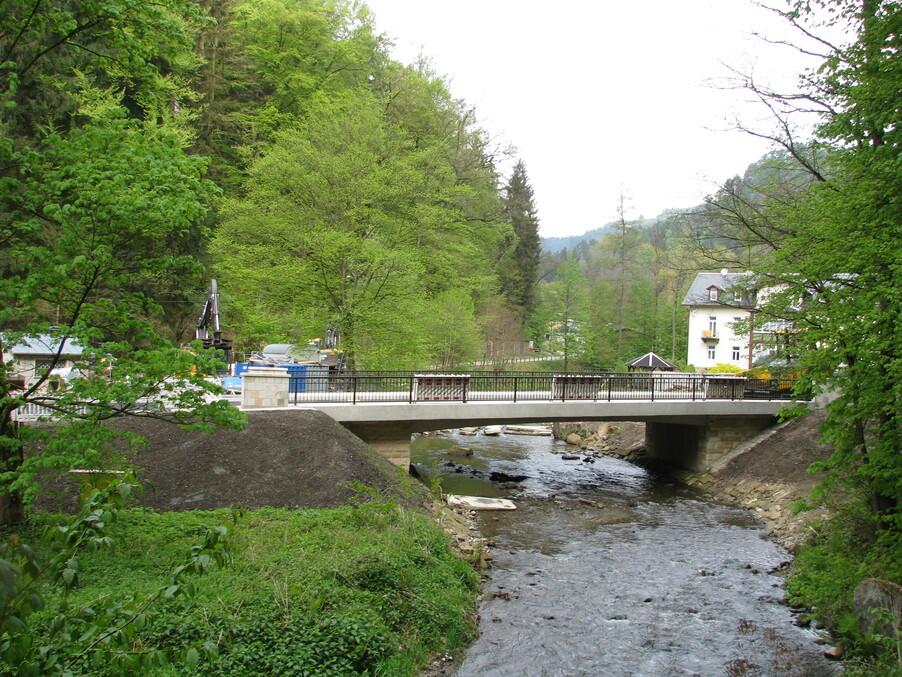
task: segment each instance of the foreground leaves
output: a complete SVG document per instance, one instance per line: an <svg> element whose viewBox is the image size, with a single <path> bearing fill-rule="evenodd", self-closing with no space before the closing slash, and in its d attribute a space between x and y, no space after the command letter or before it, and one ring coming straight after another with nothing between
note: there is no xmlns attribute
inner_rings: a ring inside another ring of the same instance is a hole
<svg viewBox="0 0 902 677"><path fill-rule="evenodd" d="M141 674L174 661L183 662L190 667L196 666L202 655L214 656L217 648L211 643L163 649L144 644L140 639L154 605L162 599L194 595L193 577L228 562L228 528L221 525L206 530L202 543L190 547L181 563L173 568L164 582L153 592L102 596L73 608L70 604L70 594L80 583L82 554L112 547L113 542L106 532L132 493L141 487L128 481L116 481L101 489L94 489L81 501L79 513L61 524L46 528L45 539L56 551L45 565L40 564L32 548L13 533L0 548L0 655L5 665L4 674L27 675L62 675L81 674L89 665L115 668L116 674ZM31 616L45 607L47 589L59 590L57 605L45 632L39 633L31 625Z"/></svg>

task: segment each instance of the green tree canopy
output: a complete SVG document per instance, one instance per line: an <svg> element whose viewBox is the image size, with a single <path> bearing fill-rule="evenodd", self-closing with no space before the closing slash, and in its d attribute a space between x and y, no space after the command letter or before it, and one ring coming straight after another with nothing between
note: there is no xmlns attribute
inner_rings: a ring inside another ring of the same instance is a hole
<svg viewBox="0 0 902 677"><path fill-rule="evenodd" d="M162 283L195 278L198 272L194 258L186 254L205 233L200 225L215 188L202 177L205 162L185 153L186 131L169 106L173 93L182 89L170 75L180 50L189 50L200 14L197 4L172 0L150 5L110 0L106 2L15 3L5 6L0 25L0 50L4 53L0 116L4 136L0 142L0 244L0 321L4 356L0 362L0 501L3 521L23 520L26 500L36 493L35 476L44 469L97 468L109 463L113 433L99 423L115 415L131 413L186 423L190 421L241 425L242 415L224 403L206 401L216 386L203 379L212 362L178 350L156 332L162 308L153 295ZM6 356L33 337L44 337L57 351L22 384L19 364ZM50 376L61 363L67 343L83 349L69 378L50 389ZM20 423L17 412L36 404L60 423L51 428Z"/></svg>
<svg viewBox="0 0 902 677"><path fill-rule="evenodd" d="M797 2L785 16L794 23L806 23L807 34L816 33L819 16L845 28L849 43L830 47L820 69L807 75L801 96L758 91L766 100L786 108L801 100L821 111L816 144L799 145L790 135L778 141L809 175L809 181L796 182L790 200L785 193L770 195L763 221L738 221L753 239L767 232L768 247L761 247L751 266L758 275L758 285L779 290L765 298L760 318L782 317L792 322L796 329L794 342L814 384L837 393L823 430L837 450L828 464L834 481L869 498L888 539L902 536L902 413L898 404L902 399L902 323L902 285L899 242L902 235L902 210L896 197L902 188L898 123L902 90L899 43L902 10L897 3L874 0L829 0L811 5ZM816 147L823 161L816 167L804 151Z"/></svg>

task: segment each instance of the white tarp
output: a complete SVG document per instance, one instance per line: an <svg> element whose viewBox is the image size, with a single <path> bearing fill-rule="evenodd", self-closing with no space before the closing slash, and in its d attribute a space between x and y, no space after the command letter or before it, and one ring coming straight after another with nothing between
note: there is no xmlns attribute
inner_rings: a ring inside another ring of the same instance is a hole
<svg viewBox="0 0 902 677"><path fill-rule="evenodd" d="M452 495L448 495L446 500L449 506L453 508L459 508L471 510L512 510L516 509L516 505L512 501L505 499Z"/></svg>

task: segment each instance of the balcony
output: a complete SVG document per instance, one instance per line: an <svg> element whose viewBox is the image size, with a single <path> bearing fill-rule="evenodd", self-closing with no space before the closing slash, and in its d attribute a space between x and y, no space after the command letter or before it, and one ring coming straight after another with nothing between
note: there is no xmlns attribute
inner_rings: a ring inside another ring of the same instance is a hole
<svg viewBox="0 0 902 677"><path fill-rule="evenodd" d="M703 330L701 339L707 344L715 344L720 340L718 335L714 332L710 330Z"/></svg>

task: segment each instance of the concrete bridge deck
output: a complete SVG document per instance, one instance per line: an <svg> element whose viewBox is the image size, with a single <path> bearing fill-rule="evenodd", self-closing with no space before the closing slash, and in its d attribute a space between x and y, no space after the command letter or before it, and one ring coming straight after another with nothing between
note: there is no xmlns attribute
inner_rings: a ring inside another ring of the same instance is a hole
<svg viewBox="0 0 902 677"><path fill-rule="evenodd" d="M738 445L775 423L776 414L789 402L787 383L751 384L744 379L690 375L605 374L597 375L542 375L510 376L482 375L471 380L463 375L344 375L339 379L318 377L301 382L271 368L244 377L243 409L318 409L330 415L398 465L408 465L410 434L430 430L491 424L581 421L637 421L646 423L646 444L650 455L690 469L704 469Z"/></svg>
<svg viewBox="0 0 902 677"><path fill-rule="evenodd" d="M590 421L616 421L667 422L704 425L713 417L732 417L751 416L772 418L789 403L778 400L769 401L751 400L667 400L563 401L550 399L545 401L514 402L509 400L454 402L381 403L353 404L338 402L302 402L284 409L315 409L325 412L342 424L355 424L405 422L415 432L466 426L479 426L503 423Z"/></svg>

